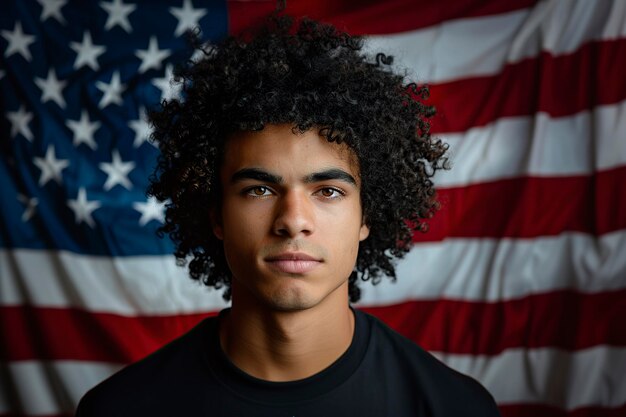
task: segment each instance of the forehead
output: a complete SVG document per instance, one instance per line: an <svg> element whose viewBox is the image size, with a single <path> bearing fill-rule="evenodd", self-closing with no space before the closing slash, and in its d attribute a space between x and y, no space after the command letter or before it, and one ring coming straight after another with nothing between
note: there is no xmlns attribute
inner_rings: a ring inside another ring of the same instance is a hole
<svg viewBox="0 0 626 417"><path fill-rule="evenodd" d="M311 129L301 134L292 132L292 125L283 124L279 125L267 125L262 131L248 131L238 132L231 136L226 142L222 167L222 174L231 173L243 168L252 167L263 168L278 172L283 175L296 174L307 174L320 169L337 168L345 170L357 178L359 173L358 160L353 151L344 143L340 144L329 142L326 138L319 135L316 129Z"/></svg>

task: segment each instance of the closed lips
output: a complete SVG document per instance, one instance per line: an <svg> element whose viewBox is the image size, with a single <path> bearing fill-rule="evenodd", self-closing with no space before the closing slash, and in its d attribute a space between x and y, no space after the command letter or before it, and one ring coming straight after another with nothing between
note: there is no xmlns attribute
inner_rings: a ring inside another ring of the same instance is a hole
<svg viewBox="0 0 626 417"><path fill-rule="evenodd" d="M282 254L266 258L266 260L270 265L274 269L284 273L295 274L300 274L308 272L314 269L322 263L322 260L316 258L310 255L298 253L298 254L291 253L289 254Z"/></svg>

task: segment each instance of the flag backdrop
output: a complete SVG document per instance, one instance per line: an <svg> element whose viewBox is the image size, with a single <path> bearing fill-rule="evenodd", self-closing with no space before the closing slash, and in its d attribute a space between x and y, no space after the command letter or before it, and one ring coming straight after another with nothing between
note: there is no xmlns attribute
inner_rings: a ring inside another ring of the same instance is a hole
<svg viewBox="0 0 626 417"><path fill-rule="evenodd" d="M428 234L416 236L412 250L398 265L398 282L366 286L360 307L376 315L456 369L480 380L493 394L504 416L626 416L626 0L483 0L289 1L288 11L332 22L351 33L368 35L370 51L389 51L412 79L432 85L432 102L439 108L432 130L449 144L454 168L436 179L442 204ZM171 243L154 235L163 218L163 206L143 194L158 151L149 141L145 110L178 93L169 81L174 63L192 58L183 33L199 24L204 41L212 42L256 22L274 8L274 1L14 0L0 5L0 191L0 416L67 416L85 391L129 362L139 359L225 306L220 293L193 284L173 261Z"/></svg>

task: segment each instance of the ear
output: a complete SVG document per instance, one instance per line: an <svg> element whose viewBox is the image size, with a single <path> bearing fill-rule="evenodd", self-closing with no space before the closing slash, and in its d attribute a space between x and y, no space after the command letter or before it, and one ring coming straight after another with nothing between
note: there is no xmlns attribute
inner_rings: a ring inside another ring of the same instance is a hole
<svg viewBox="0 0 626 417"><path fill-rule="evenodd" d="M361 226L359 234L359 240L362 241L366 239L369 235L370 231L369 225L368 227L364 222Z"/></svg>
<svg viewBox="0 0 626 417"><path fill-rule="evenodd" d="M212 231L216 238L223 241L223 230L221 218L221 214L216 207L212 206L209 213Z"/></svg>

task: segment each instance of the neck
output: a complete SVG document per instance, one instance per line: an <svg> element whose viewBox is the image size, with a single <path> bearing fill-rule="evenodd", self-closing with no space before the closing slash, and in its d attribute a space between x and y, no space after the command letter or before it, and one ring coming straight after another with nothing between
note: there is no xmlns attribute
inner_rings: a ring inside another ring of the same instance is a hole
<svg viewBox="0 0 626 417"><path fill-rule="evenodd" d="M347 291L337 291L329 297L337 297L337 300L326 300L311 308L294 311L277 311L269 309L261 304L248 299L233 288L233 303L229 314L223 316L220 325L220 339L222 348L231 361L243 371L257 378L270 381L290 381L302 379L314 375L331 365L347 350L351 343L354 331L354 316L349 307Z"/></svg>

